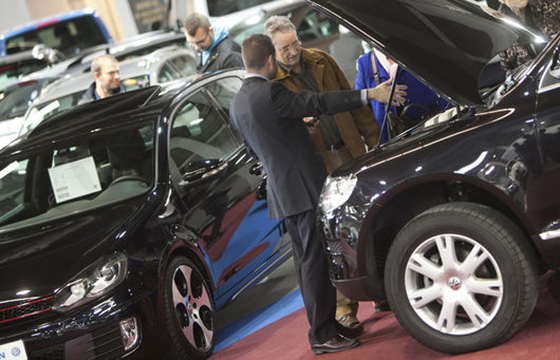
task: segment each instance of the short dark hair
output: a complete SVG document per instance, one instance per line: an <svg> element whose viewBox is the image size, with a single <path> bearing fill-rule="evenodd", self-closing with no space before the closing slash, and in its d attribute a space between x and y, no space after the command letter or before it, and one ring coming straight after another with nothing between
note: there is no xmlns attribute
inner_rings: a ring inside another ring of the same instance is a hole
<svg viewBox="0 0 560 360"><path fill-rule="evenodd" d="M201 14L197 13L192 13L185 19L185 23L184 27L189 36L194 36L199 27L207 32L210 27L210 23L209 19L205 16Z"/></svg>
<svg viewBox="0 0 560 360"><path fill-rule="evenodd" d="M242 43L242 56L245 68L250 69L259 70L265 67L268 58L271 54L275 59L275 48L269 36L262 34L254 34L247 37Z"/></svg>

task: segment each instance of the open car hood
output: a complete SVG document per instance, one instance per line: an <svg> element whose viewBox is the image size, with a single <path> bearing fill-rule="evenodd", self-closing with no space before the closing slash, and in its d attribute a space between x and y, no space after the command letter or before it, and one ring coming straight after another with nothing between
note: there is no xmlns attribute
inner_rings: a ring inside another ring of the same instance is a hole
<svg viewBox="0 0 560 360"><path fill-rule="evenodd" d="M535 49L546 40L544 36L531 31L514 21L491 9L465 0L305 0L319 10L331 15L344 25L355 31L430 87L457 105L474 106L484 104L479 94L479 78L485 66L499 53L514 44L535 44Z"/></svg>

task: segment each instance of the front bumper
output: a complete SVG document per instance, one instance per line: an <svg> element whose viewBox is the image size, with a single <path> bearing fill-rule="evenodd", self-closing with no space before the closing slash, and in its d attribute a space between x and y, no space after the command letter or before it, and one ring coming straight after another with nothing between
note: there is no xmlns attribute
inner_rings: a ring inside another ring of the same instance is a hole
<svg viewBox="0 0 560 360"><path fill-rule="evenodd" d="M142 297L138 296L125 301L119 301L114 297L105 300L92 307L85 306L72 314L43 313L39 319L35 319L31 316L18 320L0 332L0 345L11 343L19 340L23 342L28 359L76 360L83 359L115 359L123 357L138 351L146 331L153 331L153 324L155 324L154 305L148 296Z"/></svg>
<svg viewBox="0 0 560 360"><path fill-rule="evenodd" d="M359 244L360 232L365 218L366 211L360 211L353 207L345 205L337 209L331 214L321 214L318 220L318 224L322 238L323 244L329 257L329 273L332 283L345 295L353 299L363 301L385 299L382 279L376 279L374 271L373 275L366 265L369 257L364 253L367 247L363 244ZM362 238L360 241L367 241Z"/></svg>

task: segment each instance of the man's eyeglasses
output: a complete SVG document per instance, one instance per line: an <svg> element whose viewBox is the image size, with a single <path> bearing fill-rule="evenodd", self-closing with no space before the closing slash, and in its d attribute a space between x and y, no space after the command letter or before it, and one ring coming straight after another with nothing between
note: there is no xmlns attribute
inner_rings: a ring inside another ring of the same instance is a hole
<svg viewBox="0 0 560 360"><path fill-rule="evenodd" d="M198 46L202 46L208 37L209 35L207 31L206 34L203 39L200 40L195 42L188 42L189 45L194 47Z"/></svg>
<svg viewBox="0 0 560 360"><path fill-rule="evenodd" d="M298 39L296 41L289 45L287 45L281 48L277 48L278 51L282 53L286 53L288 52L292 49L300 45L301 45L301 41Z"/></svg>

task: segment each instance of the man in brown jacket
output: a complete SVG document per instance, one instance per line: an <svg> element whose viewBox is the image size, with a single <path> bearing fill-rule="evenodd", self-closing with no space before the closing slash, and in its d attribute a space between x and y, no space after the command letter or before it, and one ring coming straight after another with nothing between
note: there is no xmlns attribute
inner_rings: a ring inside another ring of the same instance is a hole
<svg viewBox="0 0 560 360"><path fill-rule="evenodd" d="M341 68L331 55L317 49L307 49L303 48L297 36L296 29L292 22L285 16L272 16L265 23L265 33L272 38L277 50L276 55L278 63L278 76L273 80L281 82L293 91L306 90L321 92L353 89L348 82ZM379 127L370 108L364 107L330 116L321 116L316 123L308 128L313 142L323 157L328 172L331 172L343 163L366 152L366 147L371 148L377 144L379 133Z"/></svg>
<svg viewBox="0 0 560 360"><path fill-rule="evenodd" d="M265 32L271 39L276 48L276 57L278 64L278 76L273 80L281 82L292 91L308 90L318 92L352 89L339 65L329 54L317 49L308 49L302 48L294 25L286 16L272 16L265 22ZM313 126L308 127L311 137L316 147L322 155L326 168L329 173L345 162L366 152L366 143L369 149L377 144L380 130L372 111L367 106L350 111L340 113L330 116L323 114ZM337 303L336 318L343 325L361 332L363 327L356 317L358 306L357 301L351 300L337 290Z"/></svg>

